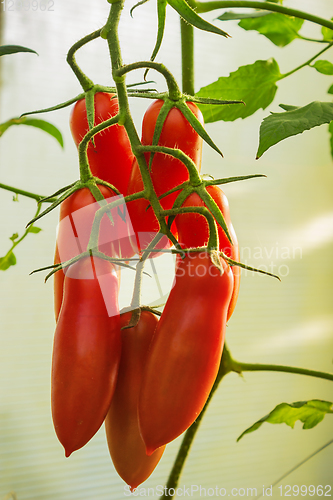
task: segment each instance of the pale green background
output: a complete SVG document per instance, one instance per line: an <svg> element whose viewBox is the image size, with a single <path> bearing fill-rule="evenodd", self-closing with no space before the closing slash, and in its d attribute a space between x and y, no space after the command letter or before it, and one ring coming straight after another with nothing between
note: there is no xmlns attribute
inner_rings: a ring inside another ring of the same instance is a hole
<svg viewBox="0 0 333 500"><path fill-rule="evenodd" d="M202 171L218 177L256 173L266 174L267 178L229 185L225 187L244 260L255 266L267 265L288 266L288 275L281 281L244 272L238 304L227 330L227 340L234 357L242 361L287 364L332 372L332 316L333 166L329 151L327 127L323 126L287 140L268 151L259 161L255 161L260 121L271 111L279 111L278 104L306 105L313 100L329 100L326 90L332 83L332 77L319 75L314 69L307 68L280 83L276 99L268 108L243 121L207 125L207 129L224 154L224 160L204 146ZM0 274L1 333L0 394L0 500L12 490L20 500L124 499L124 483L117 475L109 458L103 427L86 447L66 459L54 433L50 412L50 366L54 328L52 280L44 285L43 274L28 275L32 270L52 263L58 212L54 211L39 222L42 232L28 237L16 250L17 265ZM306 377L275 373L244 373L244 380L234 374L228 375L215 396L201 426L182 476L181 485L226 488L257 488L260 492L333 437L333 419L331 414L315 429L303 431L299 422L295 427L264 425L256 433L246 436L237 444L236 439L241 432L280 403L314 399L333 400L332 382ZM80 87L65 60L68 48L79 38L101 27L108 15L107 1L54 0L54 12L13 11L4 13L3 43L24 45L35 49L39 55L21 54L3 57L1 63L0 122L26 111L47 107L70 98L80 92ZM68 108L42 117L58 126L64 135L65 147L63 152L54 139L31 127L12 127L1 139L0 160L1 182L46 195L78 178L77 152L69 133ZM196 33L196 89L234 71L238 66L274 56L283 72L287 72L318 52L321 47L296 40L285 49L280 49L255 32L244 32L232 23L224 26L233 37L228 40L206 33ZM156 19L154 1L137 9L131 20L127 4L121 22L120 33L125 63L149 58L155 41ZM0 194L1 225L0 255L5 255L10 245L9 237L15 232L21 233L36 209L33 201L20 196L19 203L12 202L12 194L2 190ZM332 469L333 451L332 445L289 476L281 485L333 485ZM78 54L78 61L96 83L111 84L106 42L100 40L92 43ZM166 36L159 57L180 80L179 31L177 16L168 8ZM154 487L164 484L180 443L180 439L169 445L156 471L144 485ZM329 18L333 16L332 0L296 0L287 4ZM147 101L131 100L133 116L139 129ZM129 279L123 278L121 296L122 305L128 303L131 291ZM171 269L159 265L164 287L168 290ZM318 38L321 29L308 23L303 33ZM166 88L159 76L152 72L148 75L161 89ZM136 72L128 81L141 81L143 72ZM154 300L156 291L150 288L145 300ZM205 17L211 21L218 16L212 12ZM279 490L275 488L273 498L280 498ZM324 56L333 62L331 52Z"/></svg>

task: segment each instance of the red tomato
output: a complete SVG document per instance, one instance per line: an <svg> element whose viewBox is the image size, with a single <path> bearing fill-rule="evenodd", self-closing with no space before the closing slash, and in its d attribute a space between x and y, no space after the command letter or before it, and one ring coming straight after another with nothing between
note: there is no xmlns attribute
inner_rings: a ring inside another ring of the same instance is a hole
<svg viewBox="0 0 333 500"><path fill-rule="evenodd" d="M51 387L52 415L56 433L65 450L66 457L86 444L102 425L107 413L115 387L121 351L120 324L118 305L118 279L113 265L107 261L92 257L82 259L70 267L64 281L64 298L55 332L52 364Z"/></svg>
<svg viewBox="0 0 333 500"><path fill-rule="evenodd" d="M133 159L133 155L128 137L125 128L116 124L106 129L94 136L95 148L90 140L87 151L89 164L93 175L114 185L122 194L126 194ZM104 93L100 92L95 94L94 98L95 108L95 120L94 124L97 125L106 120L116 115L119 110L118 105L118 101L114 94ZM85 98L75 103L70 119L70 126L73 137L77 147L89 129L86 111Z"/></svg>
<svg viewBox="0 0 333 500"><path fill-rule="evenodd" d="M139 322L135 327L122 330L122 351L116 387L105 422L108 445L111 457L117 472L130 487L132 491L149 477L155 468L163 453L164 447L159 448L151 456L147 456L144 443L141 437L138 424L137 407L142 375L146 362L148 349L158 321L155 315L147 311L142 311ZM127 326L131 317L131 311L120 316L121 326Z"/></svg>
<svg viewBox="0 0 333 500"><path fill-rule="evenodd" d="M192 127L178 108L172 108L166 117L158 143L161 146L180 149L193 160L199 171L201 163L202 139ZM151 176L155 192L159 196L189 179L187 168L181 161L170 156L155 152L151 168ZM146 248L155 234L159 232L159 224L147 200L141 199L128 203L128 208L133 227L137 236L138 250ZM164 101L158 100L152 103L144 115L142 129L142 145L152 145L156 121ZM134 160L133 166L129 182L127 194L132 194L142 190L144 186L137 161ZM164 209L171 209L179 191L162 198L160 203ZM187 105L199 120L203 125L203 119L200 109L193 103L187 101ZM170 245L165 236L163 243L157 247L161 248ZM150 156L148 152L145 156L148 164ZM177 230L173 224L172 231Z"/></svg>
<svg viewBox="0 0 333 500"><path fill-rule="evenodd" d="M60 219L54 263L56 264L69 260L87 249L95 214L100 206L96 201L88 188L84 188L75 192L63 202L60 207ZM121 256L125 257L129 257L134 254L129 237L128 216L115 208L111 212L114 224L111 223L107 215L104 215L100 226L99 237L99 250L111 257ZM62 301L63 291L64 273L61 269L54 274L54 295L55 317L58 318ZM113 198L115 195L113 191L105 186L99 185L100 190L106 199ZM120 210L126 209L124 204Z"/></svg>
<svg viewBox="0 0 333 500"><path fill-rule="evenodd" d="M178 232L178 240L183 247L186 248L205 246L208 242L209 236L209 230L208 223L205 217L197 213L179 214L175 220ZM227 256L236 261L239 261L239 249L237 237L233 226L230 219L229 204L226 196L220 187L216 185L206 187L207 191L212 197L220 209L224 217L233 245L231 245L221 226L218 225L219 249L224 252ZM227 320L230 318L234 310L238 297L241 273L241 268L238 266L232 266L232 270L234 277L234 288L228 311ZM185 207L197 207L205 205L197 193L192 193L181 206Z"/></svg>
<svg viewBox="0 0 333 500"><path fill-rule="evenodd" d="M227 313L233 287L233 275L228 265L221 259L222 272L212 264L209 253L191 253L178 263L175 281L153 337L142 382L138 408L140 431L146 446L146 450L148 455L158 448L175 439L191 425L200 413L209 395L218 371L223 347Z"/></svg>

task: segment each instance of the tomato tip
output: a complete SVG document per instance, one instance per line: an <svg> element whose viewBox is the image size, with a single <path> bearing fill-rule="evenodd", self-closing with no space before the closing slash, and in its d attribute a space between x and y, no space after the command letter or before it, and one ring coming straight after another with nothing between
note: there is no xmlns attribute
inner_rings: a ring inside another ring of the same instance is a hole
<svg viewBox="0 0 333 500"><path fill-rule="evenodd" d="M146 449L146 455L150 456L151 455L153 454L156 448L151 447L147 446Z"/></svg>

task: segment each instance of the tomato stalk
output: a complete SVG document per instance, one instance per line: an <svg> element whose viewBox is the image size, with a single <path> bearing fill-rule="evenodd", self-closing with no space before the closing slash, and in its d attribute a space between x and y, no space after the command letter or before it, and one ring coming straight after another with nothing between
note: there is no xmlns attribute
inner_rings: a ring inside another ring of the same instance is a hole
<svg viewBox="0 0 333 500"><path fill-rule="evenodd" d="M75 52L80 48L91 41L95 39L100 37L101 29L100 29L86 36L74 44L69 50L67 56L67 61L80 83L84 91L86 91L93 87L93 82L85 75L81 69L77 64L75 58Z"/></svg>
<svg viewBox="0 0 333 500"><path fill-rule="evenodd" d="M131 65L123 67L118 32L118 26L124 3L122 0L111 4L110 13L106 24L102 31L102 36L107 39L110 53L113 78L116 84L117 93L119 105L119 112L122 117L124 126L130 141L132 149L137 159L144 185L144 197L149 200L155 214L159 214L161 210L161 205L155 192L146 161L143 152L137 152L137 148L142 145L138 135L130 112L126 85L125 82L125 76L129 69L135 69ZM167 78L173 92L177 94L178 88L176 83L171 74L163 65L157 65ZM171 239L174 239L164 218L159 217L160 231L165 234ZM148 61L145 67L149 66L152 67L156 64Z"/></svg>

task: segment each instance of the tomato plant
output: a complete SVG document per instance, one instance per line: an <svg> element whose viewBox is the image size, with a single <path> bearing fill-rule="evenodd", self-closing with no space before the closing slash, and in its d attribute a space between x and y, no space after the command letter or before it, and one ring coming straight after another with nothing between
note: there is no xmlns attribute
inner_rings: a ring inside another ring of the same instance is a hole
<svg viewBox="0 0 333 500"><path fill-rule="evenodd" d="M68 268L64 281L64 297L55 332L52 363L52 378L51 389L52 415L56 433L65 450L66 457L86 444L94 435L103 423L107 413L115 387L121 351L120 326L118 303L118 279L113 265L107 261L92 257L82 259Z"/></svg>

